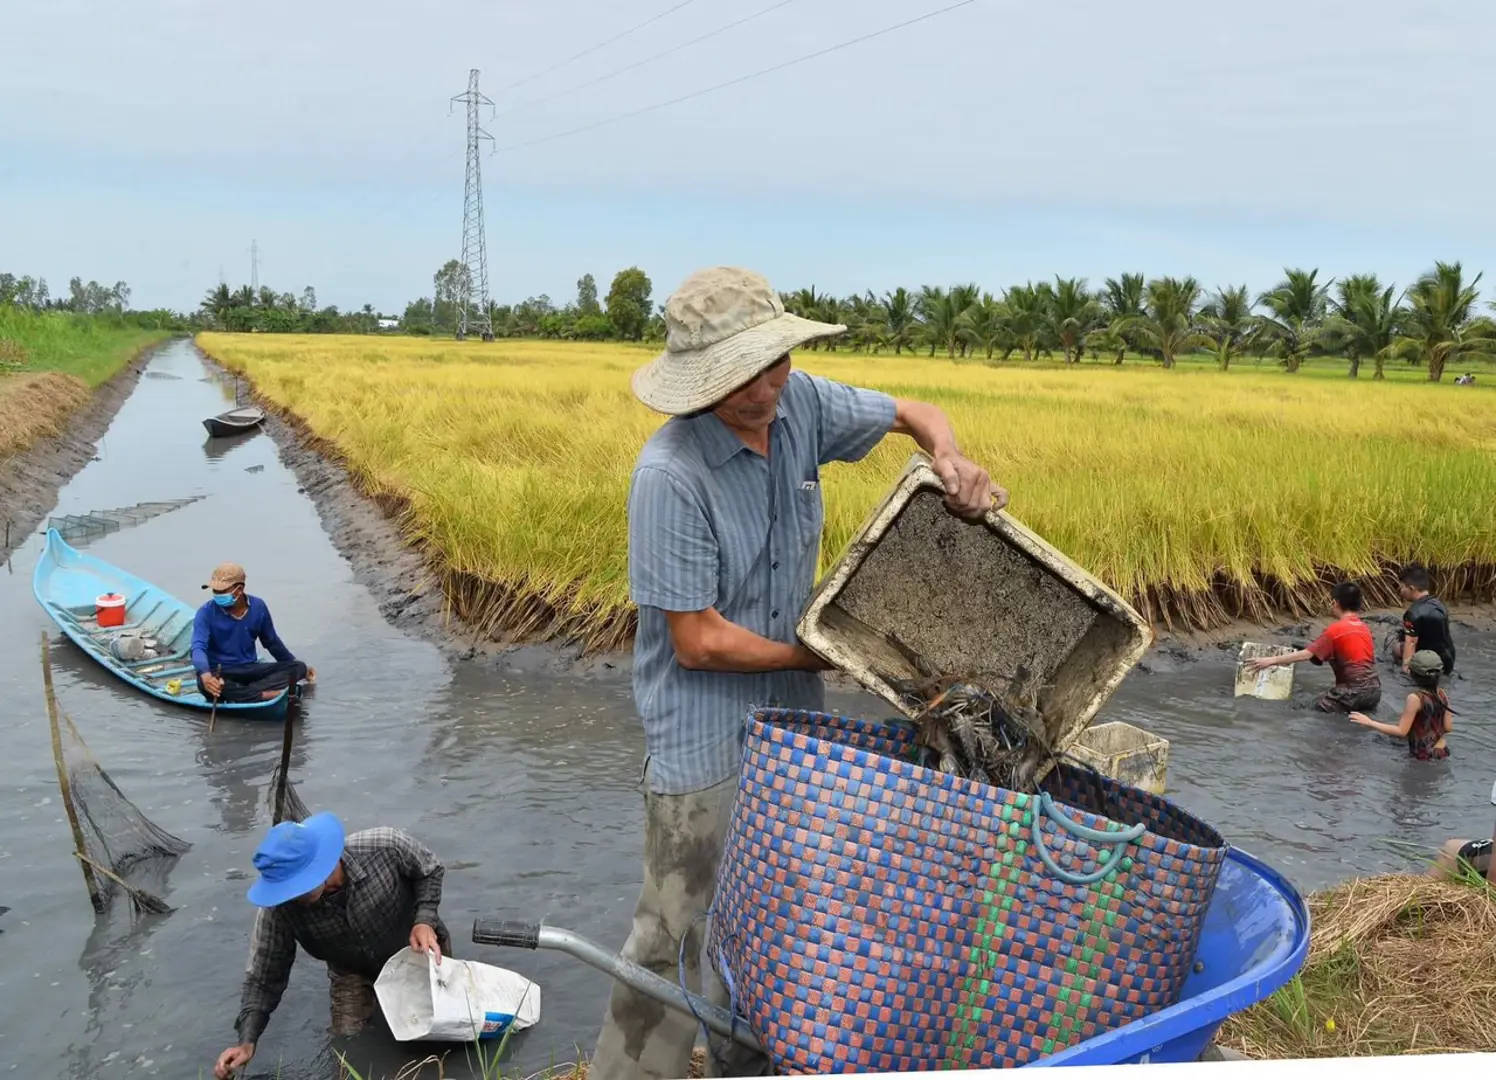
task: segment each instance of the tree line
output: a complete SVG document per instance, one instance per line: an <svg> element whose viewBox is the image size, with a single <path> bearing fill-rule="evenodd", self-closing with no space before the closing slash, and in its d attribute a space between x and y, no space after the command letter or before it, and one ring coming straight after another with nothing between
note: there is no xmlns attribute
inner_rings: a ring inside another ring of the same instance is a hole
<svg viewBox="0 0 1496 1080"><path fill-rule="evenodd" d="M382 328L393 328L395 321L376 312L372 304L365 304L360 311L340 312L336 305L319 306L314 288L306 285L299 295L263 286L256 289L246 284L233 290L222 283L205 294L194 317L195 327L235 332L302 333L376 333Z"/></svg>
<svg viewBox="0 0 1496 1080"><path fill-rule="evenodd" d="M1129 353L1152 358L1171 369L1182 355L1206 353L1225 371L1237 356L1272 357L1291 373L1314 355L1346 358L1349 377L1357 377L1366 363L1381 380L1388 360L1422 366L1432 381L1440 381L1446 369L1470 361L1496 359L1496 322L1479 312L1479 274L1468 280L1460 263L1439 263L1402 291L1369 273L1320 282L1317 269L1287 269L1279 284L1253 297L1246 285L1220 287L1207 294L1196 279L1123 273L1091 291L1084 277L1015 285L996 295L969 284L839 298L810 288L782 294L786 309L804 317L848 325L845 337L809 346L833 350L846 347L870 353L905 351L1002 362L1020 353L1026 361L1040 355L1078 364L1085 353L1121 365Z"/></svg>
<svg viewBox="0 0 1496 1080"><path fill-rule="evenodd" d="M1447 367L1496 358L1496 321L1480 312L1479 273L1469 279L1460 262L1440 262L1403 290L1368 273L1321 281L1318 269L1286 268L1281 282L1254 296L1246 285L1222 286L1208 293L1195 278L1122 273L1092 290L1084 277L1015 284L996 295L973 284L910 288L842 297L808 288L780 294L788 312L849 327L843 337L809 345L812 350L911 353L995 362L1042 357L1078 364L1085 355L1122 365L1130 354L1173 368L1181 356L1207 354L1224 371L1239 355L1273 359L1293 373L1312 355L1343 358L1353 379L1368 365L1380 380L1389 361L1421 366L1432 381L1440 381ZM576 300L558 307L544 294L513 305L489 305L494 336L587 340L661 341L664 337L663 307L651 307L651 282L643 272L635 266L619 272L603 305L591 273L579 280ZM454 259L437 273L435 296L410 303L401 322L402 331L427 334L452 332L467 285L464 268Z"/></svg>
<svg viewBox="0 0 1496 1080"><path fill-rule="evenodd" d="M1420 366L1432 381L1469 362L1496 360L1496 321L1482 312L1478 288L1483 275L1468 276L1459 262L1440 262L1403 289L1367 273L1320 281L1318 269L1285 268L1283 280L1254 297L1245 284L1205 290L1195 278L1123 273L1092 289L1084 277L1015 284L995 295L974 284L909 288L841 297L810 287L780 294L788 312L849 327L846 335L808 348L898 355L909 353L1000 363L1019 355L1079 363L1084 356L1123 364L1128 356L1148 358L1172 369L1181 356L1206 354L1224 370L1240 355L1274 359L1292 373L1312 356L1343 357L1353 378L1367 365L1379 380L1390 362ZM46 280L0 272L0 304L124 319L142 326L187 330L216 329L239 332L456 334L462 304L468 304L470 326L476 317L466 267L451 259L434 274L432 295L410 301L399 318L379 314L370 303L351 313L319 304L312 286L295 293L221 285L206 292L196 312L130 312L128 283L104 286L72 277L66 296L51 297ZM663 307L653 302L652 280L633 265L616 273L604 298L590 272L578 279L576 298L560 306L544 294L512 304L489 303L488 314L495 337L596 341L664 341Z"/></svg>
<svg viewBox="0 0 1496 1080"><path fill-rule="evenodd" d="M600 300L596 280L590 272L578 279L576 300L559 307L545 293L514 304L488 303L488 313L494 336L589 341L616 340L631 341L664 340L663 315L651 307L652 281L636 265L617 272L606 297ZM400 330L414 334L439 334L456 332L463 302L473 292L468 270L458 260L449 260L434 276L434 295L409 302L400 321ZM472 324L477 311L470 303L468 324Z"/></svg>
<svg viewBox="0 0 1496 1080"><path fill-rule="evenodd" d="M187 329L186 321L183 316L166 309L139 311L130 308L131 289L127 282L121 280L108 287L94 280L84 281L77 276L70 278L66 294L53 295L45 277L0 272L0 307L14 307L38 313L49 312L92 318L111 325L130 325L148 329Z"/></svg>

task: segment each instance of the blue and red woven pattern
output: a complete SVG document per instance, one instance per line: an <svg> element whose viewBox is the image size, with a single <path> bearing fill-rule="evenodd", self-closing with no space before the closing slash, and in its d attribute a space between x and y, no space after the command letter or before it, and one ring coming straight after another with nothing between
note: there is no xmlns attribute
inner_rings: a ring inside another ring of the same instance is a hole
<svg viewBox="0 0 1496 1080"><path fill-rule="evenodd" d="M952 777L912 763L912 732L901 727L824 714L768 709L749 717L743 769L719 878L708 948L735 990L735 1006L767 1049L778 1073L799 1074L1019 1066L1174 1003L1190 968L1227 846L1213 829L1160 798L1078 769L1057 766L1036 797ZM1101 832L1136 837L1110 842Z"/></svg>

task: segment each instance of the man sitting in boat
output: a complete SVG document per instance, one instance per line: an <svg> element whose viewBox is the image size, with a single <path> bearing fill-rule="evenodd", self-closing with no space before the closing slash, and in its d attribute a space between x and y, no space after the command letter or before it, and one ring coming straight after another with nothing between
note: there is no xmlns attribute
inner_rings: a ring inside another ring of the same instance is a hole
<svg viewBox="0 0 1496 1080"><path fill-rule="evenodd" d="M323 811L300 822L283 821L271 828L252 859L260 877L248 891L249 902L259 906L236 1026L239 1042L222 1052L214 1068L215 1078L225 1080L247 1065L286 988L298 949L326 963L330 981L332 1030L335 1036L351 1035L366 1027L378 1007L374 984L387 959L404 947L432 955L439 968L443 956L451 956L451 938L438 914L444 874L443 863L425 845L404 831L381 826L346 835L338 817Z"/></svg>
<svg viewBox="0 0 1496 1080"><path fill-rule="evenodd" d="M245 592L245 571L236 563L223 563L216 567L205 589L211 589L213 598L198 609L194 621L191 654L200 689L206 697L228 703L246 703L270 699L303 681L315 681L315 670L298 660L279 638L265 601ZM274 658L274 662L259 661L255 642L260 642Z"/></svg>

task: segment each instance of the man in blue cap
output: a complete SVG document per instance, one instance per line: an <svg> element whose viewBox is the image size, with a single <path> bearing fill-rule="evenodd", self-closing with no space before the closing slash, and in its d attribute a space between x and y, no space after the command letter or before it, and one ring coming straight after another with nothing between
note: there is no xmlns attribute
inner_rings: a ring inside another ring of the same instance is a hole
<svg viewBox="0 0 1496 1080"><path fill-rule="evenodd" d="M236 1027L240 1042L222 1052L213 1071L218 1080L226 1080L252 1060L257 1042L286 988L298 945L307 954L326 963L331 985L333 1034L346 1036L362 1028L378 1007L372 985L388 959L403 947L433 954L438 964L450 951L450 937L438 915L444 867L430 850L402 830L378 826L346 836L338 817L324 811L299 822L284 821L273 827L252 857L260 877L248 891L248 899L259 907Z"/></svg>

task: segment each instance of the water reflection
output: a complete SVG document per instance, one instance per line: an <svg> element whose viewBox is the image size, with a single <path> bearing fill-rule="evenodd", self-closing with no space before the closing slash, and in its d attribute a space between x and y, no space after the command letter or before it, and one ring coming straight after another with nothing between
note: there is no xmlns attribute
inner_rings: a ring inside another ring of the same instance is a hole
<svg viewBox="0 0 1496 1080"><path fill-rule="evenodd" d="M134 1026L130 1019L136 1015L135 993L155 980L152 939L175 915L132 915L127 897L117 896L108 913L99 916L77 962L88 982L87 1008L81 1036L70 1043L66 1051L70 1076L82 1078L122 1072L133 1066L149 1069L152 1063L144 1052L137 1056L124 1050L119 1033ZM134 883L161 896L166 892L167 871L159 867L152 872L141 865L132 876Z"/></svg>
<svg viewBox="0 0 1496 1080"><path fill-rule="evenodd" d="M211 462L219 461L240 447L253 440L261 432L258 428L252 431L217 437L210 436L203 441L202 446L203 455Z"/></svg>
<svg viewBox="0 0 1496 1080"><path fill-rule="evenodd" d="M196 760L204 779L216 794L209 799L219 808L221 831L232 836L243 836L260 830L259 820L270 793L270 776L280 760L285 731L283 723L226 720L219 718L210 734L205 720L192 735L197 746ZM287 720L293 727L289 777L293 782L305 775L309 758L300 731L303 720L299 707L292 705Z"/></svg>

